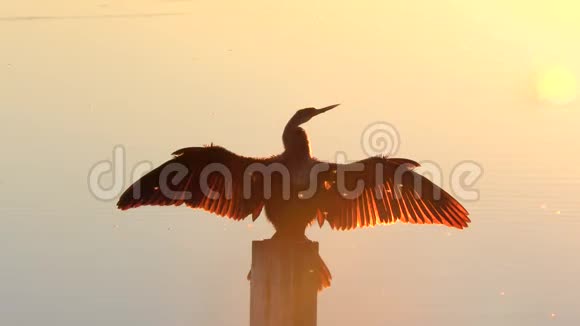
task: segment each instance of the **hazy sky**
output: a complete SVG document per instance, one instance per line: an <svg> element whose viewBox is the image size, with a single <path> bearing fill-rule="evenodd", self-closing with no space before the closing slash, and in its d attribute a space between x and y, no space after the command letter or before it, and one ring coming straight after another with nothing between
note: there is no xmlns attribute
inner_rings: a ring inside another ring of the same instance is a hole
<svg viewBox="0 0 580 326"><path fill-rule="evenodd" d="M252 240L270 237L274 231L262 216L253 226L247 221L238 223L184 208L146 208L119 213L112 202L98 200L88 191L87 176L97 161L110 160L115 144L126 150L126 173L140 161L163 162L176 148L216 143L240 154L261 156L280 153L282 127L297 108L343 103L339 108L306 124L315 156L331 160L339 150L351 159L364 158L360 136L369 124L383 120L396 126L402 140L398 156L437 163L445 173L444 188L449 189L448 175L459 162L472 159L485 169L477 185L481 199L465 203L473 222L468 230L458 231L436 226L397 225L349 232L312 228L308 235L321 243L321 253L334 275L333 287L319 296L319 325L572 325L580 323L580 201L579 101L574 97L580 75L580 5L565 0L530 1L292 1L284 4L270 1L47 1L20 0L0 3L0 273L0 325L245 325L248 321L250 248Z"/></svg>

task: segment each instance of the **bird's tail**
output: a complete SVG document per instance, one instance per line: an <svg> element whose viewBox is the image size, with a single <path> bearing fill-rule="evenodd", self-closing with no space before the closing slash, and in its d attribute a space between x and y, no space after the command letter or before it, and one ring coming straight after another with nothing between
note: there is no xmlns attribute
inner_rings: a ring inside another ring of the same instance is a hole
<svg viewBox="0 0 580 326"><path fill-rule="evenodd" d="M332 276L330 271L320 255L317 255L317 262L315 263L316 269L314 272L318 273L319 279L319 289L317 290L321 291L331 286Z"/></svg>

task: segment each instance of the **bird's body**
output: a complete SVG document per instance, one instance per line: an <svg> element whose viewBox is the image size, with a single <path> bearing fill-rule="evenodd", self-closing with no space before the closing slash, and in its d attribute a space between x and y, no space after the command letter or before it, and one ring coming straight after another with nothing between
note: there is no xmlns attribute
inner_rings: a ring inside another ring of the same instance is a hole
<svg viewBox="0 0 580 326"><path fill-rule="evenodd" d="M273 225L276 231L275 237L292 238L305 238L305 229L314 219L316 212L316 202L311 198L305 198L300 194L309 188L309 172L316 163L312 158L306 158L303 160L295 162L289 161L288 166L290 183L288 199L284 199L284 190L280 179L276 180L276 176L272 177L277 181L273 184L272 195L270 199L265 200L265 212L268 219Z"/></svg>
<svg viewBox="0 0 580 326"><path fill-rule="evenodd" d="M255 220L264 208L266 216L276 230L275 238L304 241L306 227L316 221L322 226L327 221L333 229L344 230L380 224L389 224L398 221L421 224L439 224L459 228L467 227L469 220L467 211L454 198L427 179L412 171L418 164L411 160L395 158L373 157L349 164L338 164L319 161L312 157L308 138L305 131L299 126L315 116L337 106L333 105L322 109L309 108L300 110L290 119L283 132L284 153L267 158L250 158L237 155L219 146L185 148L174 153L174 158L147 174L126 190L117 204L120 209L128 209L144 205L179 206L183 204L240 221L250 215ZM322 286L329 286L330 275L321 259Z"/></svg>
<svg viewBox="0 0 580 326"><path fill-rule="evenodd" d="M302 128L298 127L291 129L287 126L284 132L283 138L285 146L285 152L279 156L278 163L287 168L290 186L287 197L284 194L283 182L280 175L273 175L272 190L272 196L265 201L265 212L268 219L276 229L275 237L294 238L305 238L304 232L307 226L314 218L316 211L316 207L311 198L305 198L299 195L301 192L307 190L310 184L310 172L317 162L311 156L309 141L306 134ZM285 140L289 138L293 139L291 141Z"/></svg>

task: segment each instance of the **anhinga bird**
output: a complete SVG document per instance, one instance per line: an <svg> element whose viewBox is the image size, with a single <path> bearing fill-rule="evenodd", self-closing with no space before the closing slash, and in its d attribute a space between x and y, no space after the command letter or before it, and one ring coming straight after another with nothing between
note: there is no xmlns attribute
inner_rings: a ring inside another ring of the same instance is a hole
<svg viewBox="0 0 580 326"><path fill-rule="evenodd" d="M242 157L218 146L184 148L173 153L174 158L148 173L125 191L117 204L119 208L124 210L144 205L175 206L185 205L192 208L201 208L212 213L241 221L251 215L254 221L264 208L267 217L276 230L274 238L296 239L305 240L305 228L316 220L321 227L326 220L332 229L343 230L399 222L422 224L440 224L461 229L469 225L468 213L462 205L450 195L427 179L412 170L420 164L408 159L381 157L371 157L354 163L342 164L322 162L312 157L306 132L300 126L319 114L329 111L338 105L333 105L321 109L309 108L298 110L286 125L282 137L285 151L281 154L267 158ZM325 287L330 284L330 274L320 259L321 286Z"/></svg>

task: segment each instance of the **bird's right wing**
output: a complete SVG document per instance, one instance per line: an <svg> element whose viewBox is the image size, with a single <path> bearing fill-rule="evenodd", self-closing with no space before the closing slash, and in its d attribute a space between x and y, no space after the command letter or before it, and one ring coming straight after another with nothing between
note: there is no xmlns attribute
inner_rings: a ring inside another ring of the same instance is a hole
<svg viewBox="0 0 580 326"><path fill-rule="evenodd" d="M118 208L124 210L141 206L179 206L184 204L192 208L200 208L215 214L228 217L237 220L245 219L251 213L254 219L258 217L264 205L263 197L263 181L246 173L252 170L252 165L263 166L275 161L276 157L261 159L239 156L221 147L215 146L186 148L172 153L175 157L142 177L124 192L117 203Z"/></svg>

